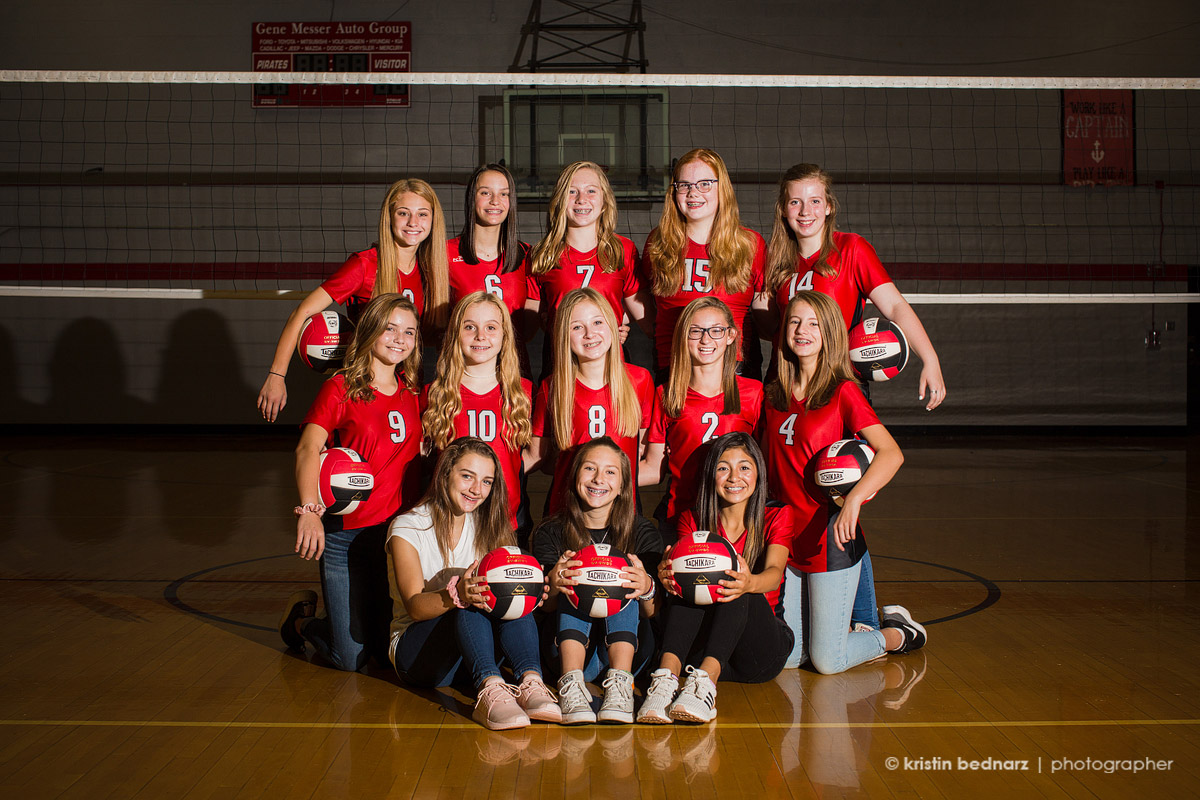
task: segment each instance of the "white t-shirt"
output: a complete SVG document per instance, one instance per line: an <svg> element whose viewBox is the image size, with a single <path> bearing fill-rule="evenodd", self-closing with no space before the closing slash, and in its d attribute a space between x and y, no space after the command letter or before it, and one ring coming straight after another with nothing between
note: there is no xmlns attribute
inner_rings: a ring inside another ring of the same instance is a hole
<svg viewBox="0 0 1200 800"><path fill-rule="evenodd" d="M435 536L432 517L427 503L395 518L390 526L385 547L387 552L389 584L394 613L390 629L389 655L393 661L397 642L413 621L406 610L397 586L390 542L391 537L397 537L409 543L416 550L425 584L424 591L436 591L444 589L452 575L461 574L476 560L474 514L466 514L458 545L450 552L448 562L444 561Z"/></svg>

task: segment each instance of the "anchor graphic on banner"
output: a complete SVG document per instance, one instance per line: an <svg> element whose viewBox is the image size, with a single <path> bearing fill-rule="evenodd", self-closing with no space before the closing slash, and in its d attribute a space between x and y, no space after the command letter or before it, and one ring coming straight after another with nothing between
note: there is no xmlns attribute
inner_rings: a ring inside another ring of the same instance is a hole
<svg viewBox="0 0 1200 800"><path fill-rule="evenodd" d="M1091 158L1098 164L1105 158L1105 151L1101 148L1101 144L1100 140L1095 140L1091 154Z"/></svg>

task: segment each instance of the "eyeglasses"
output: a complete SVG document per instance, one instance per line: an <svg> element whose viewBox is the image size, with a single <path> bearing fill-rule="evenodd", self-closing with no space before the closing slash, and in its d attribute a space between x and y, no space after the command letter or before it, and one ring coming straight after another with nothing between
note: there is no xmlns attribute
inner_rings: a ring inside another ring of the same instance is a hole
<svg viewBox="0 0 1200 800"><path fill-rule="evenodd" d="M708 328L696 327L689 327L687 334L688 338L692 340L701 340L706 332L711 340L717 340L724 337L729 328L728 326L720 325L716 325Z"/></svg>
<svg viewBox="0 0 1200 800"><path fill-rule="evenodd" d="M716 179L706 179L694 182L677 181L672 184L676 193L681 194L687 194L693 187L699 192L703 194L708 194L719 181Z"/></svg>

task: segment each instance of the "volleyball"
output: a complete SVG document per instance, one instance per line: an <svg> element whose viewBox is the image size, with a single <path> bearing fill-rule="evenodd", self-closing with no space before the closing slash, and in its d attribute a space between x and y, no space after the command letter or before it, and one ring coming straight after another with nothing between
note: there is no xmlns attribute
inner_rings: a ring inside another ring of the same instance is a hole
<svg viewBox="0 0 1200 800"><path fill-rule="evenodd" d="M344 515L352 513L369 497L374 486L374 474L371 466L354 451L348 448L338 447L327 449L321 453L319 471L319 486L321 502L326 508L326 512L336 515Z"/></svg>
<svg viewBox="0 0 1200 800"><path fill-rule="evenodd" d="M673 572L676 592L684 601L693 605L711 605L721 597L719 581L730 579L727 570L736 570L738 563L738 554L733 545L718 533L707 531L694 531L680 537L668 554Z"/></svg>
<svg viewBox="0 0 1200 800"><path fill-rule="evenodd" d="M303 324L298 341L298 355L305 365L320 373L328 373L340 368L353 333L353 327L345 316L335 311L323 311L309 317Z"/></svg>
<svg viewBox="0 0 1200 800"><path fill-rule="evenodd" d="M607 544L594 544L582 549L573 560L582 562L580 573L576 578L577 585L564 588L566 596L573 606L585 612L592 618L604 618L620 612L629 601L632 590L623 586L622 571L628 568L629 563L624 554Z"/></svg>
<svg viewBox="0 0 1200 800"><path fill-rule="evenodd" d="M538 561L515 546L503 546L490 551L480 561L477 574L486 580L487 588L483 600L490 616L500 620L513 620L527 615L535 609L541 600L545 582L543 572Z"/></svg>
<svg viewBox="0 0 1200 800"><path fill-rule="evenodd" d="M866 471L876 453L867 443L857 439L840 440L817 452L810 463L810 468L815 482L839 506L843 503L845 495L856 485ZM866 500L872 499L876 494L872 493Z"/></svg>
<svg viewBox="0 0 1200 800"><path fill-rule="evenodd" d="M864 381L887 381L897 376L906 366L909 355L909 348L905 335L899 326L887 319L871 318L854 327L849 334L849 349L851 363L857 375Z"/></svg>

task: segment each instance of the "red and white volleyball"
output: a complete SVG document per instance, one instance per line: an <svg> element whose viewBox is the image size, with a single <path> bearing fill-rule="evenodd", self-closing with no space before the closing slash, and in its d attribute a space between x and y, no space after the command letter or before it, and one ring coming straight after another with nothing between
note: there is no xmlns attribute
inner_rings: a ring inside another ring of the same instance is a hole
<svg viewBox="0 0 1200 800"><path fill-rule="evenodd" d="M872 318L863 321L849 332L849 349L851 363L857 375L864 381L887 381L897 376L906 366L909 355L909 348L905 335L898 325L886 319Z"/></svg>
<svg viewBox="0 0 1200 800"><path fill-rule="evenodd" d="M604 618L617 613L629 602L631 589L624 588L621 574L630 564L623 553L607 544L594 544L582 549L573 560L581 561L580 574L576 577L577 585L565 588L565 593L571 604L593 618Z"/></svg>
<svg viewBox="0 0 1200 800"><path fill-rule="evenodd" d="M483 599L491 617L502 620L513 620L527 615L535 609L540 601L544 587L544 575L538 560L514 546L504 546L488 552L480 561L477 574L486 580L487 588Z"/></svg>
<svg viewBox="0 0 1200 800"><path fill-rule="evenodd" d="M374 486L374 474L371 466L354 451L348 448L337 447L327 449L320 454L319 487L322 505L326 506L326 512L337 515L349 514L356 510L369 496Z"/></svg>
<svg viewBox="0 0 1200 800"><path fill-rule="evenodd" d="M353 327L345 316L335 311L323 311L309 317L303 324L298 341L298 355L304 364L317 372L328 373L340 368L353 335Z"/></svg>
<svg viewBox="0 0 1200 800"><path fill-rule="evenodd" d="M869 466L875 454L874 450L864 441L857 439L840 440L817 452L814 456L810 466L815 483L840 506L845 497L858 482ZM865 500L874 498L874 493Z"/></svg>
<svg viewBox="0 0 1200 800"><path fill-rule="evenodd" d="M731 579L726 570L736 570L738 563L737 552L733 545L718 533L707 531L694 531L680 537L668 554L673 572L676 591L684 601L694 605L709 605L717 602L721 595L719 581Z"/></svg>

